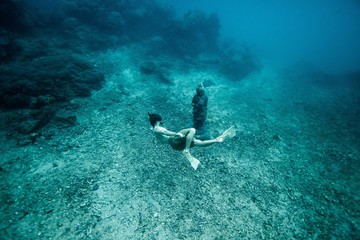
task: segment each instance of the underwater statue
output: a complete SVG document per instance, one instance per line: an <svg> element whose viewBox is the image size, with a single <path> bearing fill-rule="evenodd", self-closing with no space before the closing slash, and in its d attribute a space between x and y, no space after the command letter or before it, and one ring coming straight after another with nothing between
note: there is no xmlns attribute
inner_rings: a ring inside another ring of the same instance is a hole
<svg viewBox="0 0 360 240"><path fill-rule="evenodd" d="M207 112L208 98L205 92L205 90L204 86L201 82L196 89L196 93L193 98L192 102L193 110L193 126L196 130L196 137L197 139L206 140L211 139L213 138L210 133L206 125Z"/></svg>

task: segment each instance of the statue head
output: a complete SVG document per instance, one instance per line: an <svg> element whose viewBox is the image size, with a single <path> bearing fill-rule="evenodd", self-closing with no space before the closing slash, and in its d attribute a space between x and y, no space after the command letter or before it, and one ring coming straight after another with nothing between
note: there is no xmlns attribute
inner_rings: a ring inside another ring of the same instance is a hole
<svg viewBox="0 0 360 240"><path fill-rule="evenodd" d="M203 84L201 82L196 89L197 96L198 95L200 95L201 96L205 94L205 89Z"/></svg>

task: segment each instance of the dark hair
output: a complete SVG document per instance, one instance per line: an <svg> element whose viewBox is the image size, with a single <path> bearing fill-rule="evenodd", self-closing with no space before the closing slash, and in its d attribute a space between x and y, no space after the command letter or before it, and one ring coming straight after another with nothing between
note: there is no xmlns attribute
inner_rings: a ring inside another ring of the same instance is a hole
<svg viewBox="0 0 360 240"><path fill-rule="evenodd" d="M152 114L148 112L150 124L154 127L154 126L157 121L161 121L162 119L162 117L158 114Z"/></svg>

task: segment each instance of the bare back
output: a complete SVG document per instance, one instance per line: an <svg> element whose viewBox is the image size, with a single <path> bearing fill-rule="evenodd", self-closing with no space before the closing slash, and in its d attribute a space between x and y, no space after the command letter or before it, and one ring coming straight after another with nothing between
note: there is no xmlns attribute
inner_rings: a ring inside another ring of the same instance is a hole
<svg viewBox="0 0 360 240"><path fill-rule="evenodd" d="M166 128L159 126L155 126L153 129L154 134L157 139L162 143L166 143L166 145L169 141L169 136L167 135L165 135L165 133L167 130Z"/></svg>

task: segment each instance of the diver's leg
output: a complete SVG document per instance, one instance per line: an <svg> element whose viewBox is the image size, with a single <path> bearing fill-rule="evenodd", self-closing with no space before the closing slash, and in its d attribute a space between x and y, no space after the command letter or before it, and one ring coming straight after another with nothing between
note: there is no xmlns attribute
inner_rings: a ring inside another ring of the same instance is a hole
<svg viewBox="0 0 360 240"><path fill-rule="evenodd" d="M190 128L186 136L186 145L184 151L186 150L189 151L191 144L193 141L195 136L196 130L194 128Z"/></svg>
<svg viewBox="0 0 360 240"><path fill-rule="evenodd" d="M233 126L228 129L222 134L216 138L211 140L203 140L195 139L193 140L196 147L197 146L206 147L211 145L215 143L219 143L224 141L225 139L234 137L236 134L235 128Z"/></svg>
<svg viewBox="0 0 360 240"><path fill-rule="evenodd" d="M192 128L185 128L187 129L183 129L177 132L183 134L184 136L187 135L191 130L192 132Z"/></svg>
<svg viewBox="0 0 360 240"><path fill-rule="evenodd" d="M191 129L185 129L186 133L184 134L188 134L186 136L186 143L185 148L183 151L184 154L186 158L187 158L191 165L194 169L195 170L197 169L200 162L199 160L192 156L189 150L190 150L191 143L194 141L194 138L196 131L194 128L189 128ZM182 133L181 130L180 132Z"/></svg>
<svg viewBox="0 0 360 240"><path fill-rule="evenodd" d="M190 152L185 150L183 152L185 156L190 163L194 170L198 170L197 169L200 162L199 160L192 156Z"/></svg>
<svg viewBox="0 0 360 240"><path fill-rule="evenodd" d="M235 127L233 126L231 127L225 131L224 132L223 134L216 138L216 139L218 142L222 142L227 139L230 138L234 138L232 137L236 136L236 134Z"/></svg>
<svg viewBox="0 0 360 240"><path fill-rule="evenodd" d="M193 141L195 145L195 146L206 147L219 142L218 139L207 140L203 140L195 139Z"/></svg>

